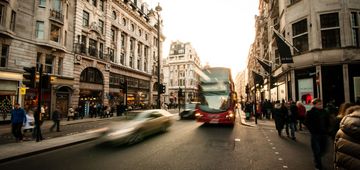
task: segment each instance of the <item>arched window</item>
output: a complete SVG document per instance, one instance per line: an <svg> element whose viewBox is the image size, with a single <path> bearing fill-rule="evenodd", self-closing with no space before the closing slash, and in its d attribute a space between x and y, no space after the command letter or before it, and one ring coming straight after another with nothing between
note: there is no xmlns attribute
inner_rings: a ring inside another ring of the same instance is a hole
<svg viewBox="0 0 360 170"><path fill-rule="evenodd" d="M93 83L99 84L103 84L103 78L102 74L99 70L95 68L89 67L82 71L80 78L81 83L82 82Z"/></svg>

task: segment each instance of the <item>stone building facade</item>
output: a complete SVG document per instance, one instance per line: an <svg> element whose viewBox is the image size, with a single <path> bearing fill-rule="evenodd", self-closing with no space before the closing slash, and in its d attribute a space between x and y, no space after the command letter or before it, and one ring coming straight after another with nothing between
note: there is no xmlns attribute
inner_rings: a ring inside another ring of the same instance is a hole
<svg viewBox="0 0 360 170"><path fill-rule="evenodd" d="M72 52L73 28L74 22L73 17L69 15L74 12L74 1L50 0L46 1L32 0L0 0L0 37L2 53L1 55L0 80L0 99L1 103L9 99L11 104L18 102L23 106L28 105L36 105L38 101L36 96L37 90L33 88L28 88L25 94L20 94L20 88L25 86L22 84L23 78L24 67L38 67L42 63L44 73L51 75L51 87L42 91L43 103L48 106L46 118L50 117L49 113L50 109L58 105L65 109L69 104L70 97L73 90L73 56Z"/></svg>
<svg viewBox="0 0 360 170"><path fill-rule="evenodd" d="M89 108L100 104L114 108L118 105L123 104L136 108L143 108L154 103L157 98L157 60L158 56L157 49L162 43L158 44L156 24L156 17L149 17L149 11L146 4L139 1L122 0L92 1L83 0L77 1L75 13L75 35L74 46L75 50L74 61L74 92L72 106L82 105L85 109L85 114L88 114ZM164 38L162 35L160 43ZM127 88L124 87L127 82Z"/></svg>
<svg viewBox="0 0 360 170"><path fill-rule="evenodd" d="M343 1L333 0L326 1L316 0L293 0L289 1L285 0L264 0L260 2L261 9L265 11L263 16L260 16L257 22L262 22L267 23L267 41L263 41L263 45L266 53L256 57L268 57L273 66L272 70L272 74L275 78L274 88L271 89L271 99L275 100L288 99L300 100L307 103L314 98L319 98L323 99L325 103L334 102L337 106L344 102L355 102L360 100L359 83L360 75L358 69L360 62L360 30L359 26L360 20L360 0L354 0ZM279 53L276 45L275 36L273 29L277 30L287 41L300 51L291 48L293 56L293 63L283 64L280 61ZM268 98L263 93L261 98ZM269 89L264 87L262 91ZM258 28L256 32L261 32ZM283 91L283 95L279 94ZM265 38L258 38L262 40Z"/></svg>
<svg viewBox="0 0 360 170"><path fill-rule="evenodd" d="M22 106L29 105L37 105L37 88L27 88L25 94L21 94L21 88L24 87L23 80L24 67L36 67L38 72L39 63L43 65L43 73L51 76L50 88L43 89L42 98L42 104L47 105L46 118L50 118L52 111L58 106L65 116L69 107L85 106L87 114L91 104L98 104L113 106L123 103L139 108L152 103L157 97L157 68L158 48L160 48L165 37L161 35L160 44L158 41L156 25L157 15L151 17L147 4L137 0L52 0L0 0L0 46L1 50L0 69L0 109L0 113L7 121L9 117L9 111L14 103L19 102ZM124 91L124 82L127 82L127 99Z"/></svg>
<svg viewBox="0 0 360 170"><path fill-rule="evenodd" d="M182 103L185 101L187 103L194 101L197 101L198 92L199 72L201 69L200 58L197 54L195 49L192 47L191 43L185 43L178 41L173 41L170 46L169 55L164 62L163 66L164 82L166 85L166 91L164 99L166 103L179 103L179 99L178 92L180 87L184 93L184 97L181 102Z"/></svg>

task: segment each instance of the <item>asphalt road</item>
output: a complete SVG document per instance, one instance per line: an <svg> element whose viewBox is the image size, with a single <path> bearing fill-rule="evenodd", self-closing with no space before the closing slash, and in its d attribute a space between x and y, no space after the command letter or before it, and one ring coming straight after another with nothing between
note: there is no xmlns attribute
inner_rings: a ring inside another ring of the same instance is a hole
<svg viewBox="0 0 360 170"><path fill-rule="evenodd" d="M205 125L191 121L178 120L166 133L155 135L148 138L142 142L132 146L110 147L100 147L95 145L95 141L84 143L61 149L5 163L0 165L0 169L31 169L42 170L56 169L77 170L84 169L88 170L97 169L101 170L114 169L167 169L171 170L176 169L202 169L206 170L217 169L270 169L274 170L281 169L298 169L300 170L313 169L312 156L309 144L309 134L305 131L297 134L297 142L285 137L282 138L278 137L274 129L273 122L267 122L259 121L259 126L255 127L242 126L238 122L234 128L217 125Z"/></svg>

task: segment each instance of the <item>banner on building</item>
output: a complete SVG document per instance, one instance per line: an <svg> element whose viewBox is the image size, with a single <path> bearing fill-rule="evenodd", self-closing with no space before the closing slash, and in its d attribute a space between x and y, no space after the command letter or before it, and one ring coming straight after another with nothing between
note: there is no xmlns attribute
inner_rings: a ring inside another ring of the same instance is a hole
<svg viewBox="0 0 360 170"><path fill-rule="evenodd" d="M259 74L254 71L252 71L254 80L254 83L257 84L262 85L264 82L262 75Z"/></svg>
<svg viewBox="0 0 360 170"><path fill-rule="evenodd" d="M276 40L277 45L280 57L281 63L293 63L293 60L290 48L288 44L286 44L286 42L282 39L279 34L275 32Z"/></svg>
<svg viewBox="0 0 360 170"><path fill-rule="evenodd" d="M272 71L271 65L266 63L263 61L257 58L257 60L259 63L268 74L271 74L271 69Z"/></svg>

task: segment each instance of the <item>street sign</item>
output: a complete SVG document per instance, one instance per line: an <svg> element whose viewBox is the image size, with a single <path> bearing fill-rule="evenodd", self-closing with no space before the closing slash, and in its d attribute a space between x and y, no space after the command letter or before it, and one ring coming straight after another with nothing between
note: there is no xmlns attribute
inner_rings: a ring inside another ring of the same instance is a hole
<svg viewBox="0 0 360 170"><path fill-rule="evenodd" d="M26 88L22 87L20 89L20 95L25 95L26 93Z"/></svg>

